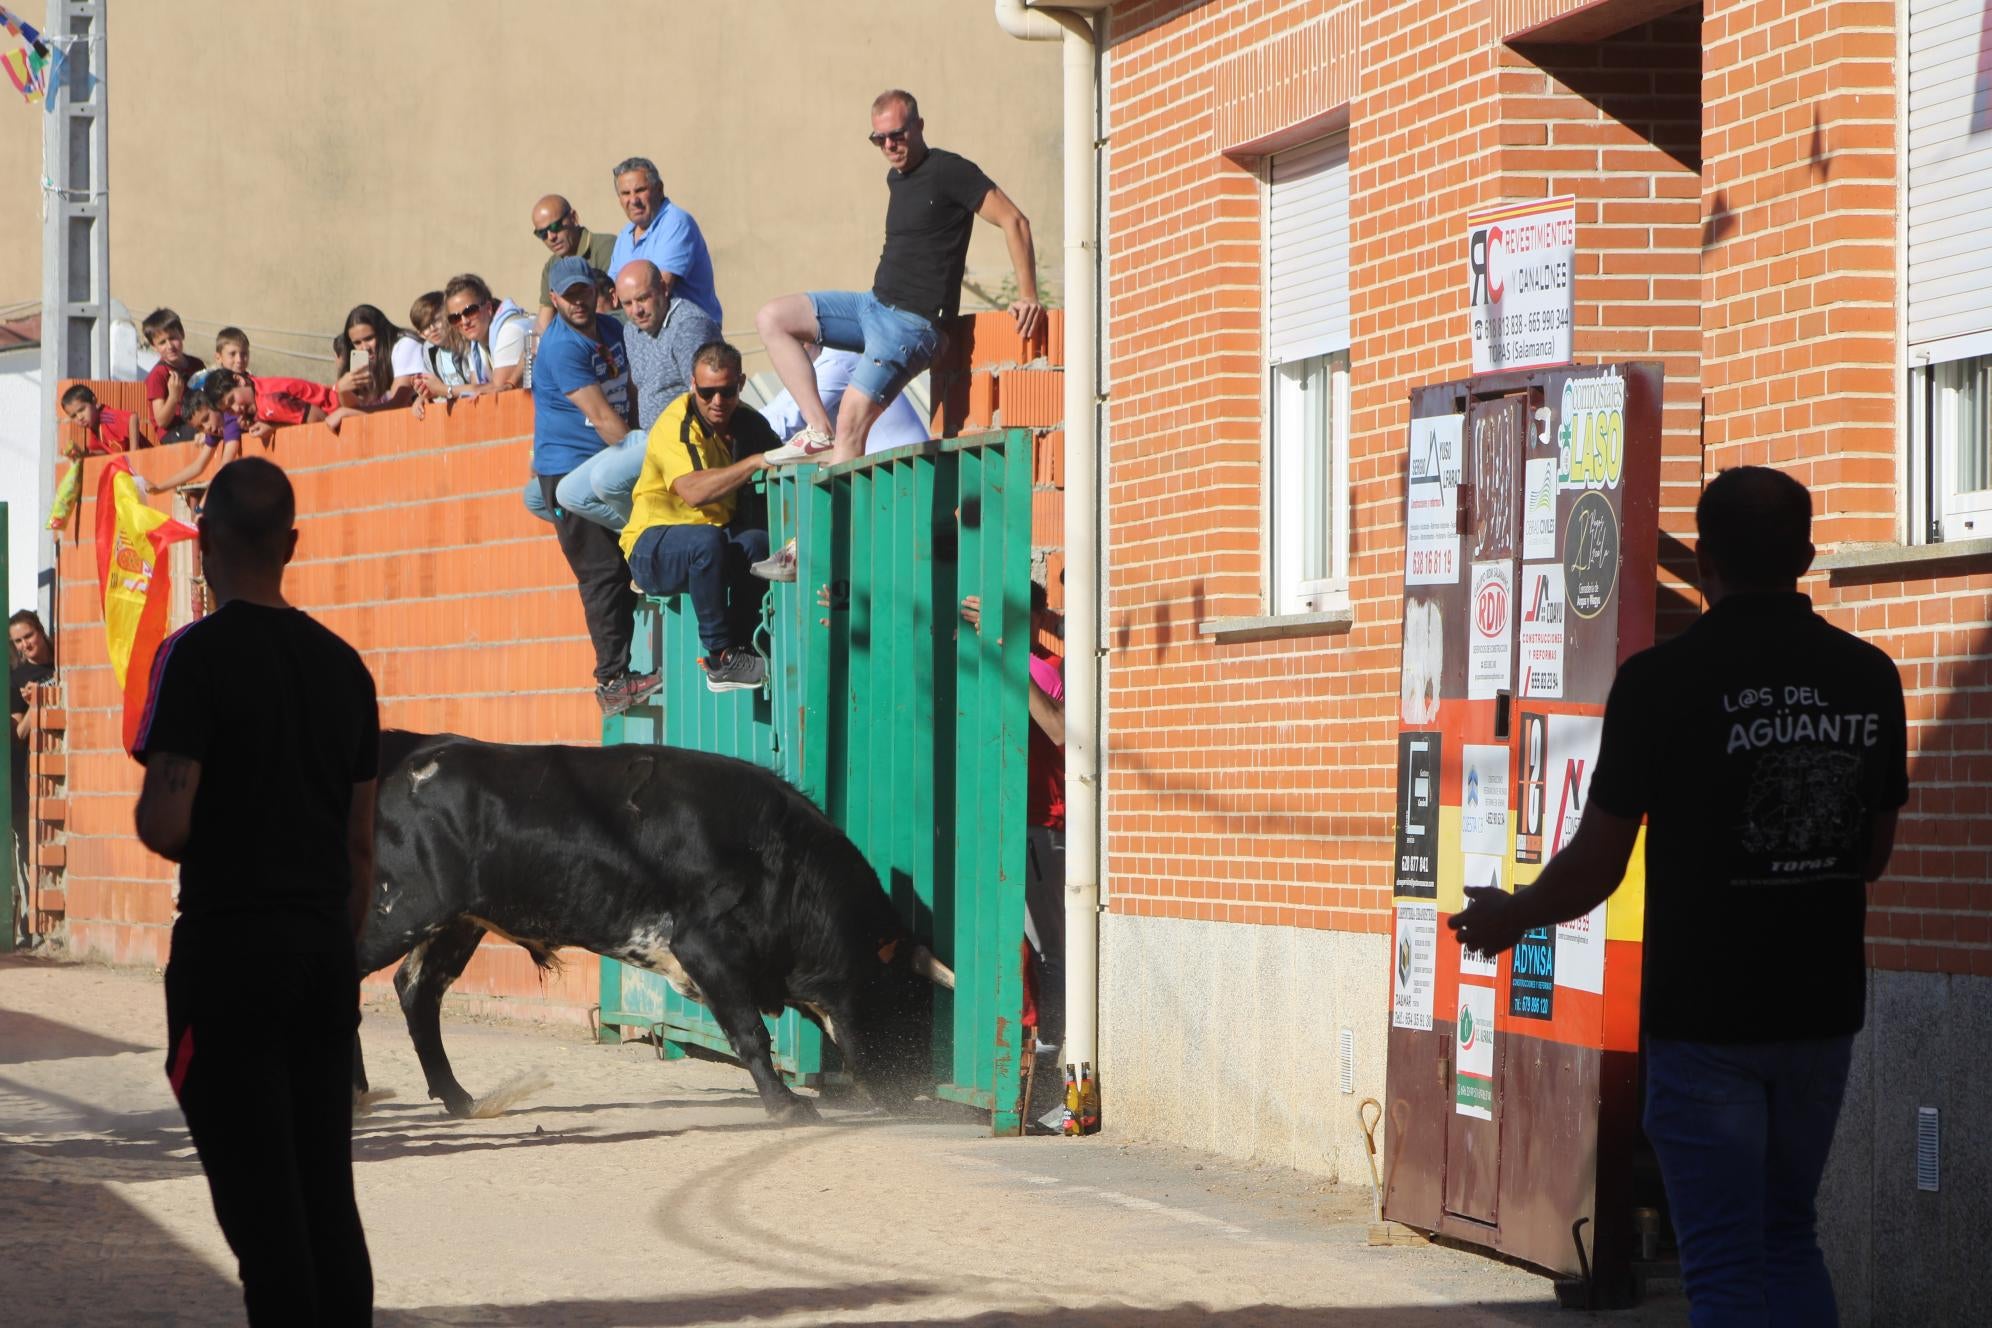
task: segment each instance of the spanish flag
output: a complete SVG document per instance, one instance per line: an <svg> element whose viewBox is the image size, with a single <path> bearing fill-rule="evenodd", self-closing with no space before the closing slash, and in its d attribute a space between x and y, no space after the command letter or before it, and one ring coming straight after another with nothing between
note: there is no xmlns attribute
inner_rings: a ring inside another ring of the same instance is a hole
<svg viewBox="0 0 1992 1328"><path fill-rule="evenodd" d="M166 632L170 594L170 569L165 554L173 543L195 536L196 530L149 506L133 481L127 457L119 455L105 463L98 488L96 545L108 655L124 696L123 737L127 752L133 747L146 705L153 657Z"/></svg>

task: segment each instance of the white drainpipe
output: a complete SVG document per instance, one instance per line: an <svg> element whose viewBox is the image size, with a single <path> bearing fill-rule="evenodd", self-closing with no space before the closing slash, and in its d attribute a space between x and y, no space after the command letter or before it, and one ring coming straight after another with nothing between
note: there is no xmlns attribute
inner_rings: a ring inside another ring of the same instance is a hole
<svg viewBox="0 0 1992 1328"><path fill-rule="evenodd" d="M1059 8L1032 8L1020 0L995 0L995 20L1007 34L1027 41L1063 40L1065 365L1064 370L1065 490L1065 604L1066 988L1066 1029L1059 1059L1064 1063L1090 1062L1098 1073L1097 1018L1101 835L1099 784L1101 592L1098 559L1101 508L1097 427L1096 188L1095 133L1097 95L1095 33L1088 20L1075 10L1104 8L1108 0L1076 0Z"/></svg>

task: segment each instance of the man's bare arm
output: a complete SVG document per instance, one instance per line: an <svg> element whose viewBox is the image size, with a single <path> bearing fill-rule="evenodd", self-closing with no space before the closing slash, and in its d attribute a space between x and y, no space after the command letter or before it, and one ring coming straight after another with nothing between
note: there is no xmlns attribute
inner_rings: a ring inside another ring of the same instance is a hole
<svg viewBox="0 0 1992 1328"><path fill-rule="evenodd" d="M755 454L724 468L689 472L671 483L672 492L682 501L692 506L702 506L716 501L743 486L755 472L767 465L763 454Z"/></svg>
<svg viewBox="0 0 1992 1328"><path fill-rule="evenodd" d="M629 424L613 407L599 384L591 383L566 394L568 399L584 414L605 446L612 446L622 441L630 431Z"/></svg>
<svg viewBox="0 0 1992 1328"><path fill-rule="evenodd" d="M192 809L201 774L200 762L182 756L164 752L153 754L147 761L145 774L135 812L135 826L138 836L148 849L170 861L181 862L190 834Z"/></svg>
<svg viewBox="0 0 1992 1328"><path fill-rule="evenodd" d="M1018 284L1018 297L1008 307L1020 335L1027 338L1034 334L1043 317L1036 280L1034 247L1029 220L999 188L990 188L976 215L1003 230Z"/></svg>
<svg viewBox="0 0 1992 1328"><path fill-rule="evenodd" d="M1550 860L1534 883L1510 895L1495 887L1468 887L1469 906L1448 921L1462 943L1490 955L1512 947L1527 931L1584 916L1611 895L1621 882L1639 831L1640 821L1614 815L1593 805L1586 810L1573 841Z"/></svg>

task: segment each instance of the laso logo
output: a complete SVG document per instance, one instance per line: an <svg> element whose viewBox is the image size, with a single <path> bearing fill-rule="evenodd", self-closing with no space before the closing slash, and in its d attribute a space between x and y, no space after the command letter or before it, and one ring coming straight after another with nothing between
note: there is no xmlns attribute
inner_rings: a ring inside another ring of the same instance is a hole
<svg viewBox="0 0 1992 1328"><path fill-rule="evenodd" d="M1470 1007L1463 1003L1459 1008L1457 1020L1457 1035L1459 1046L1462 1051L1469 1050L1474 1046L1478 1036L1478 1030Z"/></svg>
<svg viewBox="0 0 1992 1328"><path fill-rule="evenodd" d="M1508 619L1509 611L1508 589L1505 581L1498 577L1488 577L1480 587L1475 597L1474 616L1476 630L1483 636L1492 638L1500 636Z"/></svg>

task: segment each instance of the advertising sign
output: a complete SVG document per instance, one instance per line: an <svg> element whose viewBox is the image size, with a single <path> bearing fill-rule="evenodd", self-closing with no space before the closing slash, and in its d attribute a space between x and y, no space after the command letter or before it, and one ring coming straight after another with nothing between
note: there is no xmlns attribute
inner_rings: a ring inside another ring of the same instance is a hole
<svg viewBox="0 0 1992 1328"><path fill-rule="evenodd" d="M1412 420L1409 459L1405 585L1457 585L1461 570L1461 537L1459 529L1458 495L1463 462L1464 416L1445 415Z"/></svg>
<svg viewBox="0 0 1992 1328"><path fill-rule="evenodd" d="M1506 204L1467 215L1468 318L1474 374L1566 364L1572 360L1576 231L1574 196Z"/></svg>
<svg viewBox="0 0 1992 1328"><path fill-rule="evenodd" d="M1505 562L1474 563L1471 593L1468 606L1470 616L1468 694L1470 700L1488 700L1511 686L1514 612L1512 564Z"/></svg>
<svg viewBox="0 0 1992 1328"><path fill-rule="evenodd" d="M1457 1114L1491 1121L1493 1100L1495 995L1493 987L1462 984L1459 989L1459 1002L1455 1030L1455 1107Z"/></svg>
<svg viewBox="0 0 1992 1328"><path fill-rule="evenodd" d="M1392 995L1394 1027L1429 1031L1433 1025L1436 961L1437 905L1428 903L1399 903L1396 908L1396 944L1394 957Z"/></svg>
<svg viewBox="0 0 1992 1328"><path fill-rule="evenodd" d="M1438 827L1441 738L1438 733L1402 733L1399 737L1399 801L1395 895L1429 899L1436 897L1439 859Z"/></svg>
<svg viewBox="0 0 1992 1328"><path fill-rule="evenodd" d="M1523 566L1519 639L1520 695L1525 698L1560 699L1564 688L1565 620L1565 594L1564 567L1559 563Z"/></svg>
<svg viewBox="0 0 1992 1328"><path fill-rule="evenodd" d="M1509 1011L1511 1017L1552 1020L1557 944L1547 927L1527 931L1512 949Z"/></svg>

